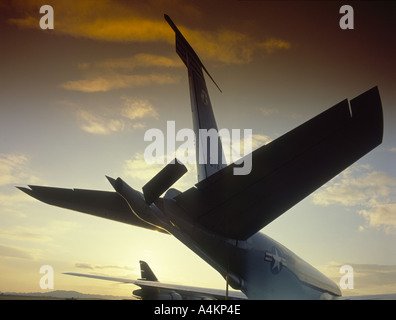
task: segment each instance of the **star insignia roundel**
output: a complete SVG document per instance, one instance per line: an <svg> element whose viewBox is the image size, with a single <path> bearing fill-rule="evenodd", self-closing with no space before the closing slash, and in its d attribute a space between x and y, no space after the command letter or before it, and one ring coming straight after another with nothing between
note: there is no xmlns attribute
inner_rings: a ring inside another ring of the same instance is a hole
<svg viewBox="0 0 396 320"><path fill-rule="evenodd" d="M272 273L277 274L281 271L284 266L286 266L286 259L282 257L282 255L280 251L275 247L273 247L271 251L272 252L266 251L265 254L264 260L270 262L270 269Z"/></svg>

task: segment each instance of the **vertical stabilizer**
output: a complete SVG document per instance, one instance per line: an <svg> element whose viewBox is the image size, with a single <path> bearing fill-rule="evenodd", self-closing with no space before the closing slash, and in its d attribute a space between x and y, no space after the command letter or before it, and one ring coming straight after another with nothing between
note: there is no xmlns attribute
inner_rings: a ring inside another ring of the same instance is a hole
<svg viewBox="0 0 396 320"><path fill-rule="evenodd" d="M176 38L176 51L188 69L188 74L190 91L191 105L193 117L193 127L196 138L196 154L198 177L199 182L226 166L222 145L218 134L218 130L213 111L204 77L203 71L205 71L221 92L220 89L201 62L198 56L172 21L169 16L165 15L166 20L175 32Z"/></svg>
<svg viewBox="0 0 396 320"><path fill-rule="evenodd" d="M139 261L140 265L141 273L141 280L152 281L157 282L158 280L157 278L149 266L145 261Z"/></svg>

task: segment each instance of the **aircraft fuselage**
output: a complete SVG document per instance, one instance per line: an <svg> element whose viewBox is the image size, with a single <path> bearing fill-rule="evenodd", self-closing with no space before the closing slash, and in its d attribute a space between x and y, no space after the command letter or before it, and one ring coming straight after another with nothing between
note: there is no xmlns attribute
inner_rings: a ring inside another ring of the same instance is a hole
<svg viewBox="0 0 396 320"><path fill-rule="evenodd" d="M132 211L144 220L166 230L198 255L222 275L224 279L228 279L230 286L236 290L240 290L250 299L318 299L342 295L337 285L313 267L282 245L264 234L259 232L244 241L225 238L215 235L190 221L187 213L178 207L173 199L166 197L149 206L141 203L140 208L136 208L136 199L130 202Z"/></svg>

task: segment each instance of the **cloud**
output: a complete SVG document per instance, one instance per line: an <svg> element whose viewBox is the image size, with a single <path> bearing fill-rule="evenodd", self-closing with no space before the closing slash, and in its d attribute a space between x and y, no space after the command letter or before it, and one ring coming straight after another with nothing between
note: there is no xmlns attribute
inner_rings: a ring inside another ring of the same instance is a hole
<svg viewBox="0 0 396 320"><path fill-rule="evenodd" d="M121 100L124 100L124 107L121 112L122 116L131 120L141 119L146 118L154 118L158 120L159 116L155 108L151 104L148 100L138 99L133 99L123 96Z"/></svg>
<svg viewBox="0 0 396 320"><path fill-rule="evenodd" d="M110 59L93 63L89 63L85 62L78 65L78 69L84 73L83 77L84 79L68 81L59 86L67 90L84 92L88 93L99 92L106 92L111 90L127 88L139 86L145 86L153 84L162 85L169 84L173 84L179 81L179 77L161 73L137 74L126 74L133 72L137 68L162 67L170 68L171 67L180 67L183 63L175 58L172 59L164 56L148 54L138 54L130 57L114 59Z"/></svg>
<svg viewBox="0 0 396 320"><path fill-rule="evenodd" d="M55 27L52 31L56 34L62 34L82 38L113 42L165 42L173 44L175 35L163 19L163 14L171 5L175 10L175 14L181 22L186 21L191 24L190 20L198 21L202 13L194 4L179 0L149 1L134 2L102 0L102 1L89 0L73 2L73 4L66 0L48 0L46 4L52 5L55 12ZM263 40L252 37L238 31L225 27L212 31L194 29L183 25L178 22L180 29L201 57L226 64L242 64L249 63L255 55L272 54L277 51L291 49L291 43L285 40L272 37ZM13 17L8 22L21 28L39 28L39 9L42 4L41 0L32 0L28 1L12 1L9 7L5 8Z"/></svg>
<svg viewBox="0 0 396 320"><path fill-rule="evenodd" d="M140 122L136 122L138 123L134 123L133 126L134 129L141 129L145 128L145 124Z"/></svg>
<svg viewBox="0 0 396 320"><path fill-rule="evenodd" d="M90 77L87 79L69 81L65 83L61 84L61 87L67 90L77 91L89 93L96 92L105 92L116 89L128 88L136 86L143 86L153 84L171 84L176 83L179 79L170 75L160 74L138 75L112 74L100 76L94 77Z"/></svg>
<svg viewBox="0 0 396 320"><path fill-rule="evenodd" d="M19 179L21 172L21 168L24 167L27 161L27 157L25 155L5 154L0 154L0 186L10 184Z"/></svg>
<svg viewBox="0 0 396 320"><path fill-rule="evenodd" d="M143 153L136 153L132 158L125 161L124 168L124 173L125 175L144 183L148 181L156 175L164 166L164 164L149 164L145 159Z"/></svg>
<svg viewBox="0 0 396 320"><path fill-rule="evenodd" d="M96 265L85 263L75 263L75 266L76 268L93 270L100 269L98 270L109 269L116 269L132 271L136 271L136 268L131 266L127 266L109 265Z"/></svg>
<svg viewBox="0 0 396 320"><path fill-rule="evenodd" d="M385 172L369 171L371 167L365 166L354 166L347 169L333 180L325 187L319 190L313 197L314 203L326 206L332 204L340 203L346 206L369 205L374 205L378 203L378 200L389 197L393 193L396 186L396 179L387 175Z"/></svg>
<svg viewBox="0 0 396 320"><path fill-rule="evenodd" d="M20 216L24 216L24 215L21 210L18 210L21 208L26 204L30 202L34 202L36 200L31 197L28 196L19 190L15 188L13 192L11 193L1 193L0 191L0 205L1 209L5 212L12 212L12 213ZM27 182L23 183L24 184Z"/></svg>
<svg viewBox="0 0 396 320"><path fill-rule="evenodd" d="M164 56L151 54L147 54L141 53L130 57L114 59L110 59L99 62L93 63L86 63L80 64L79 68L85 70L89 68L99 69L104 70L115 70L119 69L124 70L131 71L137 68L148 67L181 67L183 64L181 60L177 57L169 58Z"/></svg>
<svg viewBox="0 0 396 320"><path fill-rule="evenodd" d="M379 204L369 209L363 210L359 210L358 213L364 217L368 223L369 227L374 227L378 229L383 229L387 234L396 233L396 203L387 203L385 204ZM361 227L360 230L364 232L365 227Z"/></svg>
<svg viewBox="0 0 396 320"><path fill-rule="evenodd" d="M89 270L89 273L93 275L106 276L110 275L125 278L129 278L133 279L140 275L140 271L136 267L125 265L99 265L81 262L79 262L74 264L74 267L80 269Z"/></svg>
<svg viewBox="0 0 396 320"><path fill-rule="evenodd" d="M269 54L271 54L278 50L287 50L291 48L291 43L284 40L279 39L275 38L270 38L265 41L260 43L259 42L257 46L264 49Z"/></svg>
<svg viewBox="0 0 396 320"><path fill-rule="evenodd" d="M159 117L157 110L148 100L131 98L126 96L122 96L121 99L123 102L122 107L118 107L105 108L101 110L102 114L101 115L99 110L88 110L85 108L80 107L72 103L64 102L60 102L64 104L68 105L76 109L76 115L81 129L86 132L99 135L108 135L112 133L124 131L126 128L141 129L146 126L141 122L135 122L135 120L142 120L151 118L158 119Z"/></svg>
<svg viewBox="0 0 396 320"><path fill-rule="evenodd" d="M314 203L326 206L332 204L339 203L346 206L369 205L373 205L377 203L378 199L382 199L389 196L396 184L396 179L390 177L384 172L367 172L357 177L353 176L356 173L362 169L355 166L353 169L348 169L334 180L327 186L314 194L313 199Z"/></svg>
<svg viewBox="0 0 396 320"><path fill-rule="evenodd" d="M27 156L23 154L8 154L0 153L0 186L3 186L12 184L16 185L22 182L26 184L27 183L34 183L38 181L38 178L33 175L30 171L28 167L29 160Z"/></svg>
<svg viewBox="0 0 396 320"><path fill-rule="evenodd" d="M240 32L224 29L210 32L206 31L186 29L183 28L186 37L190 43L196 50L199 56L206 60L210 60L220 62L226 64L246 64L251 62L255 55L262 56L264 52L267 54L271 54L278 50L286 50L291 48L291 43L279 39L271 38L263 42L261 42L254 38Z"/></svg>
<svg viewBox="0 0 396 320"><path fill-rule="evenodd" d="M50 244L55 236L63 234L67 234L71 232L77 228L78 224L74 222L64 221L58 221L54 220L45 225L41 226L34 226L30 225L29 227L19 226L15 226L8 228L0 228L0 238L3 239L17 241L24 241L29 244L33 242L45 242L46 244Z"/></svg>
<svg viewBox="0 0 396 320"><path fill-rule="evenodd" d="M106 135L115 132L123 130L125 125L123 121L119 119L106 119L105 117L101 117L90 112L85 110L77 110L77 116L80 123L81 129L89 133L95 134Z"/></svg>
<svg viewBox="0 0 396 320"><path fill-rule="evenodd" d="M25 216L26 205L34 201L33 197L29 197L21 191L16 189L14 186L30 184L38 184L40 181L32 171L29 166L30 162L28 156L23 154L17 154L9 153L11 154L0 153L0 210L3 214L10 213L14 216L18 216L20 217ZM0 237L1 235L1 229L0 231ZM24 208L24 210L20 209Z"/></svg>
<svg viewBox="0 0 396 320"><path fill-rule="evenodd" d="M20 226L16 226L10 229L0 229L0 238L11 240L26 240L30 242L33 241L43 242L51 240L48 236L46 236L42 229L32 228L34 227L28 227L30 228Z"/></svg>
<svg viewBox="0 0 396 320"><path fill-rule="evenodd" d="M261 113L265 116L271 116L278 113L279 111L277 109L273 108L264 108L262 107L259 109Z"/></svg>
<svg viewBox="0 0 396 320"><path fill-rule="evenodd" d="M34 258L34 256L25 249L9 246L0 245L0 257L13 258L25 259L29 260L33 260Z"/></svg>
<svg viewBox="0 0 396 320"><path fill-rule="evenodd" d="M98 1L92 0L76 1L71 4L69 0L48 0L45 4L51 5L54 10L54 32L60 34L64 34L76 37L82 37L97 40L102 40L114 42L139 41L139 42L158 41L170 41L170 35L168 27L163 23L161 15L156 19L145 9L148 4L140 2L133 2L133 7L127 3L129 2L104 0ZM28 1L11 1L8 10L15 16L7 21L21 28L39 28L39 9L44 3L39 0L32 0ZM151 5L155 7L155 3Z"/></svg>
<svg viewBox="0 0 396 320"><path fill-rule="evenodd" d="M391 233L396 232L396 178L390 177L385 172L371 171L370 166L354 166L346 170L317 192L313 194L313 203L319 205L326 206L334 204L339 204L350 207L357 207L356 211L366 219L367 227L375 227L383 230L387 233ZM366 228L361 226L360 231Z"/></svg>

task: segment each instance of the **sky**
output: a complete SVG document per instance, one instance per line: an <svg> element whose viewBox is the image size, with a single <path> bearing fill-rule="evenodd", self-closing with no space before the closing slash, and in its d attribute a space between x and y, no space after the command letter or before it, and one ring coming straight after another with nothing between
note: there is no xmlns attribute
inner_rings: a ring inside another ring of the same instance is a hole
<svg viewBox="0 0 396 320"><path fill-rule="evenodd" d="M54 290L73 290L85 293L108 294L130 297L135 286L67 276L62 272L76 272L132 278L140 277L139 260L146 260L161 281L202 287L225 288L225 283L218 273L181 243L169 236L47 205L20 192L15 186L38 185L113 191L104 175L121 178L138 190L161 169L161 165L146 163L143 154L149 143L143 139L145 132L153 127L166 131L166 121L175 121L176 129L192 128L187 71L175 52L174 33L163 18L164 12L170 16L191 44L221 89L222 93L207 79L208 89L219 129L252 129L254 147L271 141L346 98L351 99L377 85L380 91L384 115L384 136L382 144L284 214L261 231L284 245L338 283L342 275L338 270L344 265L353 266L355 288L343 290L343 295L396 293L396 64L396 4L392 1L350 1L353 12L353 29L340 29L341 1L188 1L177 0L139 1L1 0L0 5L0 266L0 292L46 292L40 286L40 267L47 264L54 269ZM50 4L54 11L54 29L42 29L40 8ZM197 172L193 165L188 165L189 171L175 186L183 191L197 182Z"/></svg>

